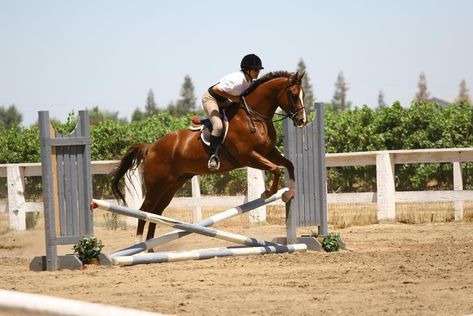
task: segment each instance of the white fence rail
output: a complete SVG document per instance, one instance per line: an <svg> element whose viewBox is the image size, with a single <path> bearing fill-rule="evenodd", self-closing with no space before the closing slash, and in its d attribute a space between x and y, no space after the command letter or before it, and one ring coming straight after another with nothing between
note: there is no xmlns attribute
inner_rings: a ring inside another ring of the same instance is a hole
<svg viewBox="0 0 473 316"><path fill-rule="evenodd" d="M463 190L462 163L473 161L473 148L451 148L449 149L428 149L361 152L334 154L326 154L326 167L359 166L376 165L376 173L377 191L366 193L350 193L328 194L328 199L329 203L366 203L373 202L377 203L377 207L378 219L395 219L395 206L396 202L417 202L450 201L454 203L455 215L455 220L463 220L463 202L467 200L473 200L473 190ZM413 163L453 163L453 174L454 190L436 191L411 191L395 192L395 179L394 164L411 164Z"/></svg>
<svg viewBox="0 0 473 316"><path fill-rule="evenodd" d="M473 161L473 148L453 148L451 149L437 149L382 151L348 153L334 154L326 154L326 168L332 167L376 165L376 171L377 191L360 193L328 193L328 203L377 203L378 213L378 219L395 219L395 203L400 202L416 202L449 201L454 202L455 220L463 220L463 202L467 200L473 200L473 190L463 190L462 163ZM447 162L453 163L453 170L454 190L440 191L420 191L396 192L394 182L395 177L394 164L425 163L439 163ZM25 230L25 212L38 211L43 209L43 202L25 202L24 195L24 177L33 176L41 176L41 163L21 163L19 164L0 164L0 177L7 177L8 193L8 199L6 204L0 204L0 211L4 210L10 214L10 228L16 230ZM224 207L230 207L255 198L264 191L263 172L248 168L248 197L244 196L223 197L201 196L198 176L192 179L192 197L172 199L170 207L188 207L193 208L194 221L201 219L201 208L215 206ZM127 202L130 207L139 208L142 199L141 182L139 174L133 174L125 192ZM119 161L93 161L92 166L92 174L109 174L117 165ZM250 215L250 221L255 222L264 221L266 217L266 211L263 207L253 211Z"/></svg>

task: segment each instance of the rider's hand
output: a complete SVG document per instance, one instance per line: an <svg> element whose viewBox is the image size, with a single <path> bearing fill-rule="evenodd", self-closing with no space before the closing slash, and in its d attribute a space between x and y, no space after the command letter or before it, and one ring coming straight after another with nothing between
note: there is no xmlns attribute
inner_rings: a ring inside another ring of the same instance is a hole
<svg viewBox="0 0 473 316"><path fill-rule="evenodd" d="M230 100L235 103L240 103L241 101L241 97L239 96L232 96L232 98Z"/></svg>

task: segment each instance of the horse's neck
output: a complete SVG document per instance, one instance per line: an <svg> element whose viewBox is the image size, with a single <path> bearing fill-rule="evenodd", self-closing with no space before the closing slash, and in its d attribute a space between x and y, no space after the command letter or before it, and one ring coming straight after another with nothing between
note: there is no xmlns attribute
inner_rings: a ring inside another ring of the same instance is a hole
<svg viewBox="0 0 473 316"><path fill-rule="evenodd" d="M254 91L247 96L245 100L250 107L257 112L263 116L270 118L272 118L278 107L278 96L281 90L284 85L286 81L281 78L277 78L279 79L274 79L263 84Z"/></svg>

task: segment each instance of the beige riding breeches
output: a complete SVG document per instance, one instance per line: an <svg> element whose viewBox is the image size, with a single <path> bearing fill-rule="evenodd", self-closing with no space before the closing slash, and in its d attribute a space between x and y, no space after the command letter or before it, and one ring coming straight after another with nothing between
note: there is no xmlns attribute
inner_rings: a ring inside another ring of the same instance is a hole
<svg viewBox="0 0 473 316"><path fill-rule="evenodd" d="M213 128L212 132L210 133L214 136L221 136L222 132L223 124L221 119L220 118L218 103L214 97L210 95L210 93L206 90L203 95L202 98L202 102L204 110L207 115L211 121Z"/></svg>

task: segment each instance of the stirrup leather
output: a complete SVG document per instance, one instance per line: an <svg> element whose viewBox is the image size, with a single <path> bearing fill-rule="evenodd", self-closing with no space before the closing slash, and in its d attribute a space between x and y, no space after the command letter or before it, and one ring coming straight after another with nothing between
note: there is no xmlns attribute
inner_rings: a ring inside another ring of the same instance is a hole
<svg viewBox="0 0 473 316"><path fill-rule="evenodd" d="M209 158L208 163L208 169L211 170L219 170L220 166L220 162L219 157L215 154L214 154Z"/></svg>

